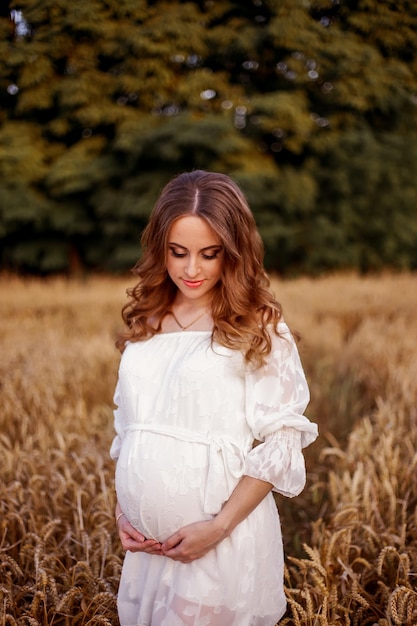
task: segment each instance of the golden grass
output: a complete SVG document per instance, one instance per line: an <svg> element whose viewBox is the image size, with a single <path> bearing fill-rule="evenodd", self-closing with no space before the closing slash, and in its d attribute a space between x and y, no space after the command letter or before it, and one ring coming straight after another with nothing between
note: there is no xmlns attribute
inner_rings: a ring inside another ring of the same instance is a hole
<svg viewBox="0 0 417 626"><path fill-rule="evenodd" d="M417 358L417 276L409 274L362 278L352 275L273 282L289 324L303 334L300 349L311 387L312 401L307 415L320 423L321 439L307 450L309 481L304 493L293 501L278 498L287 551L286 588L289 608L282 624L309 626L345 624L396 625L417 623L417 484L415 477L417 462ZM59 279L43 282L4 277L0 281L0 493L0 625L69 625L117 624L115 596L123 557L114 526L113 465L107 453L113 435L112 398L119 356L112 344L120 323L120 309L129 279L94 278L81 282Z"/></svg>

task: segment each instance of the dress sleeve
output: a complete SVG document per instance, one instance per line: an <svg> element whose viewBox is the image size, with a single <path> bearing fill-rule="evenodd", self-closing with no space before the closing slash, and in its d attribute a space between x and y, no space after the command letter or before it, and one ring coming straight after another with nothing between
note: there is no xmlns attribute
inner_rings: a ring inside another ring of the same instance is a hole
<svg viewBox="0 0 417 626"><path fill-rule="evenodd" d="M123 409L121 404L120 383L118 380L116 387L114 395L113 401L117 408L114 411L114 428L116 432L116 435L113 440L110 449L110 456L113 460L117 460L119 456L121 447L123 434L124 430L123 421Z"/></svg>
<svg viewBox="0 0 417 626"><path fill-rule="evenodd" d="M246 402L247 420L255 437L260 443L251 450L246 459L245 474L269 482L273 485L273 490L290 497L298 495L304 487L306 478L304 457L301 450L316 439L318 433L317 426L308 420L303 414L309 401L309 390L294 339L285 324L281 323L279 327L279 336L272 334L272 350L267 363L262 367L246 375Z"/></svg>

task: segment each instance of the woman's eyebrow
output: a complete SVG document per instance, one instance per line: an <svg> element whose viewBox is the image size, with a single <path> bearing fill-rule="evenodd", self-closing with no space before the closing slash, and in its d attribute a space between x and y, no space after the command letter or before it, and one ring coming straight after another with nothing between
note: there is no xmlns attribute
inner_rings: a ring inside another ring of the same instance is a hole
<svg viewBox="0 0 417 626"><path fill-rule="evenodd" d="M201 252L213 249L222 249L223 246L220 244L214 244L203 248L199 250ZM183 248L181 249L188 250L186 247L180 244L173 242L169 242L168 245L172 247Z"/></svg>

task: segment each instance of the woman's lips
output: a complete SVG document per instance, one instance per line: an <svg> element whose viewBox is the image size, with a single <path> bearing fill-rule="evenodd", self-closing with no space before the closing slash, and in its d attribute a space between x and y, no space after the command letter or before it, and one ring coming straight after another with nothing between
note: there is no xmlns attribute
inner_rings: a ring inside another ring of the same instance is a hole
<svg viewBox="0 0 417 626"><path fill-rule="evenodd" d="M187 287L192 288L197 288L201 286L203 284L204 280L194 281L190 281L183 279L183 282Z"/></svg>

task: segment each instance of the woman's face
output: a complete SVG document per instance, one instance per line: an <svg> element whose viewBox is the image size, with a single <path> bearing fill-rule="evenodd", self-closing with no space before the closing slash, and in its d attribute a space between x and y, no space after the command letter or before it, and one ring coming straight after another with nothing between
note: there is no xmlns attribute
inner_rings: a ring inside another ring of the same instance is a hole
<svg viewBox="0 0 417 626"><path fill-rule="evenodd" d="M223 246L218 236L213 230L202 218L192 215L188 215L178 219L173 223L168 236L166 265L169 276L178 289L177 298L195 301L195 304L209 305L213 294L212 290L221 278L223 259Z"/></svg>

